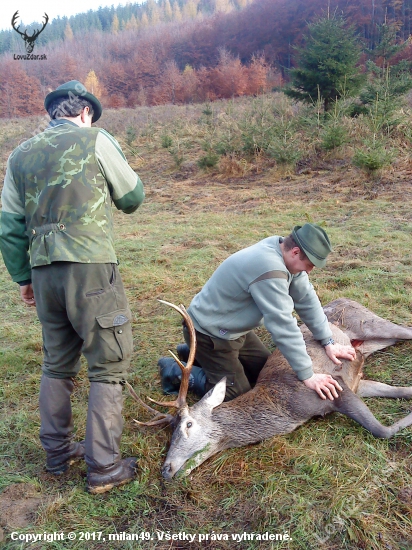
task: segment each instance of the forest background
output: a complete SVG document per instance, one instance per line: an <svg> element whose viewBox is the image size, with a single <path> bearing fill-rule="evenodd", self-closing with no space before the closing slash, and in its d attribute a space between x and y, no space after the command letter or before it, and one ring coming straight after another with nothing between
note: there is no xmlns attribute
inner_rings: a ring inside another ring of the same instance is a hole
<svg viewBox="0 0 412 550"><path fill-rule="evenodd" d="M0 32L0 117L27 116L43 112L43 99L49 90L70 79L79 79L109 107L149 106L169 103L182 104L257 94L282 87L289 79L289 69L296 64L296 48L303 44L307 23L327 14L343 15L348 26L352 25L362 51L359 65L365 72L367 61L380 40L380 25L385 24L395 27L397 40L405 45L397 59L412 59L412 46L409 42L412 25L412 0L293 0L182 0L149 0L141 5L132 3L117 7L105 8L51 21L37 39L34 54L46 54L47 60L15 60L14 56L25 54L23 39L12 29ZM25 28L29 34L42 26L38 23ZM39 22L43 15L40 10Z"/></svg>
<svg viewBox="0 0 412 550"><path fill-rule="evenodd" d="M8 156L17 144L40 132L49 123L42 104L47 91L72 78L81 79L106 107L98 123L117 138L132 168L141 176L147 196L141 209L129 217L115 211L116 245L122 276L133 315L134 348L129 381L143 398L163 399L156 361L181 342L181 322L157 298L187 304L226 256L272 234L285 235L295 225L310 221L325 224L335 250L325 269L313 271L310 278L323 304L346 295L393 322L412 325L412 215L412 142L410 94L412 53L409 36L412 2L290 0L149 2L104 9L49 23L36 42L34 54L47 54L47 61L14 60L16 54L25 55L23 39L13 30L0 33L0 166L4 175ZM67 475L56 479L44 470L44 453L39 442L38 389L42 359L41 328L33 308L25 307L4 265L0 261L0 403L0 542L6 550L20 550L24 545L11 534L75 532L78 539L31 544L31 549L82 550L87 546L80 533L88 533L87 547L98 550L125 548L152 550L233 550L232 534L283 533L289 538L271 543L245 540L235 546L240 550L383 550L412 549L412 433L410 427L388 440L378 440L348 418L337 414L313 420L291 434L275 437L253 446L221 452L185 478L166 483L160 476L171 432L137 428L132 419L149 420L129 397L125 398L122 454L138 457L138 480L97 498L85 492L85 463L70 469ZM365 377L394 385L411 385L412 342L404 342L375 354L366 362ZM84 438L89 385L85 365L78 378L72 404L77 438ZM368 399L368 407L387 426L410 412L410 401ZM196 542L160 540L157 534L196 534ZM138 533L142 537L135 542L102 540L110 534ZM270 348L271 338L262 326L258 333ZM321 53L324 64L313 67L313 57ZM333 63L334 83L324 77Z"/></svg>

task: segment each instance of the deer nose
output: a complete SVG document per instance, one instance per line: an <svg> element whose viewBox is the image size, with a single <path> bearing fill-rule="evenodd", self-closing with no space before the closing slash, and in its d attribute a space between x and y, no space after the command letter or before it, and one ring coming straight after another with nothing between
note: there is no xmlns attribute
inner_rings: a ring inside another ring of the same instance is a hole
<svg viewBox="0 0 412 550"><path fill-rule="evenodd" d="M162 469L162 474L163 478L168 479L172 479L173 476L171 463L165 463Z"/></svg>

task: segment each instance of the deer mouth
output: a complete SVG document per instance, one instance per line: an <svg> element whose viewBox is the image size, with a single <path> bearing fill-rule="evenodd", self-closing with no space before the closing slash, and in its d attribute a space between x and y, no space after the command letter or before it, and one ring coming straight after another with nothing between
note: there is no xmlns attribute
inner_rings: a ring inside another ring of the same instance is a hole
<svg viewBox="0 0 412 550"><path fill-rule="evenodd" d="M191 473L196 468L216 452L217 452L217 449L212 447L211 443L209 442L201 449L193 453L191 457L182 462L181 459L174 462L171 460L166 460L162 469L162 476L166 479L170 480L174 477L184 477Z"/></svg>
<svg viewBox="0 0 412 550"><path fill-rule="evenodd" d="M162 469L161 474L162 472L162 477L167 480L171 480L174 476L176 472L173 472L171 463L165 463Z"/></svg>
<svg viewBox="0 0 412 550"><path fill-rule="evenodd" d="M192 471L193 467L189 468L186 463L178 468L172 466L174 465L170 462L165 462L161 470L162 476L165 480L170 480L174 477L184 477Z"/></svg>

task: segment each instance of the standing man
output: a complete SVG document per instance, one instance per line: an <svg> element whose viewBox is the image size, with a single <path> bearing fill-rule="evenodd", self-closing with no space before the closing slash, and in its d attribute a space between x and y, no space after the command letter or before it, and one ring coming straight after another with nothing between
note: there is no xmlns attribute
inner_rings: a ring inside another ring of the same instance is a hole
<svg viewBox="0 0 412 550"><path fill-rule="evenodd" d="M102 493L132 480L135 476L136 458L121 459L119 446L123 427L122 410L122 387L130 361L132 350L131 314L118 269L114 246L112 204L127 214L134 212L144 200L143 186L139 177L128 164L118 144L106 131L91 126L101 117L102 109L99 100L78 81L69 81L45 97L45 107L52 120L47 128L15 149L9 157L2 195L2 209L0 223L0 247L6 266L13 280L20 285L21 298L29 306L36 306L43 333L44 361L42 367L39 404L41 422L40 439L47 455L46 468L52 474L59 475L66 471L73 461L84 458L88 467L87 478L90 493ZM85 442L72 441L73 424L70 398L80 365L81 352L87 357L90 386Z"/></svg>
<svg viewBox="0 0 412 550"><path fill-rule="evenodd" d="M308 276L315 266L321 268L325 266L327 257L332 249L326 232L318 225L308 223L303 226L296 226L287 238L276 236L267 238L230 256L217 269L202 289L193 299L188 310L196 329L197 341L196 361L201 368L193 366L189 388L202 396L226 375L227 380L226 401L250 390L255 383L270 353L253 331L263 323L271 334L273 341L282 353L302 383L317 392L322 399L338 397L337 390L342 390L337 381L327 374L314 374L302 334L292 313L296 312L323 346L328 357L336 364L340 364L339 357L351 360L355 359L355 350L350 346L344 346L334 343L328 321ZM164 392L174 392L179 386L180 367L170 358L161 358L159 364ZM189 334L184 326L184 338L189 345Z"/></svg>

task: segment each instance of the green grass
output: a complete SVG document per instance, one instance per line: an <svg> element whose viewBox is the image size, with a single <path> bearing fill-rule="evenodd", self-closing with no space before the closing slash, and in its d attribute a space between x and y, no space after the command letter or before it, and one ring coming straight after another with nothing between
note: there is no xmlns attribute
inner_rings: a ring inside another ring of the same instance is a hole
<svg viewBox="0 0 412 550"><path fill-rule="evenodd" d="M217 454L185 478L165 483L160 474L171 433L136 427L132 418L148 419L129 396L125 401L125 425L121 452L139 457L139 476L135 482L101 496L91 496L85 492L85 465L73 467L68 474L56 480L44 472L44 455L38 439L39 422L37 402L41 360L41 328L34 312L19 301L18 289L0 263L0 365L2 410L0 417L0 491L19 481L34 487L44 500L26 528L13 529L21 534L52 532L152 533L154 540L129 542L89 541L34 543L31 548L113 549L118 547L166 550L170 548L257 549L309 549L346 550L391 548L400 550L412 547L411 502L402 497L402 491L412 486L411 450L412 430L408 428L387 441L377 440L350 419L337 414L311 421L288 436L279 436L256 445ZM412 189L407 177L398 184L394 176L387 186L367 188L359 172L349 166L325 170L309 167L309 174L280 171L268 162L242 176L225 179L220 170L201 172L195 161L201 156L204 131L201 107L171 107L167 117L164 107L105 115L110 129L124 145L129 124L140 131L134 142L135 152L125 149L128 158L145 183L147 198L140 210L130 216L115 213L116 237L120 268L135 319L133 324L135 345L129 381L141 395L162 398L156 362L182 341L180 320L175 312L158 303L157 298L187 304L223 259L237 250L272 234L287 234L293 226L309 220L325 222L335 250L325 270L314 270L310 277L323 303L342 296L354 299L391 321L412 325L412 263L410 201ZM399 385L411 385L412 343L401 343L367 359L366 377ZM383 424L390 424L411 410L406 401L369 399L368 405ZM88 382L83 368L72 400L78 438L84 437ZM213 541L211 535L245 533L288 533L293 541ZM185 155L194 165L176 168L160 136L170 135L186 144ZM156 531L210 535L208 540L190 542L157 540ZM14 144L12 137L24 134L22 128L4 122L2 155L3 163ZM5 527L6 549L26 548L20 542L10 542L11 527ZM248 108L247 100L241 100L230 108ZM268 344L270 336L261 328L259 332ZM229 104L221 103L215 108L224 111Z"/></svg>

